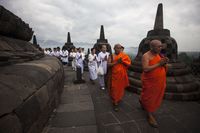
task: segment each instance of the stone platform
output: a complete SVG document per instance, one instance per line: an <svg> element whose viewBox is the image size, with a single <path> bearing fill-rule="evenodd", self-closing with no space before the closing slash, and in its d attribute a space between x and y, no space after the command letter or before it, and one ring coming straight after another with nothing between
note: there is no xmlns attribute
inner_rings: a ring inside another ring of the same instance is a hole
<svg viewBox="0 0 200 133"><path fill-rule="evenodd" d="M139 96L131 92L126 91L125 95L120 105L120 112L114 112L112 108L112 104L107 91L100 90L97 81L95 85L91 84L88 78L88 72L84 72L84 76L87 83L79 85L74 85L72 81L75 79L75 72L72 71L70 67L64 67L65 71L65 86L64 91L62 95L61 103L57 109L53 113L47 125L43 131L43 133L108 133L200 133L200 127L199 125L200 121L200 103L191 101L189 102L172 101L164 100L161 107L155 114L159 124L159 128L156 129L151 127L147 122L145 113L140 107L138 100Z"/></svg>

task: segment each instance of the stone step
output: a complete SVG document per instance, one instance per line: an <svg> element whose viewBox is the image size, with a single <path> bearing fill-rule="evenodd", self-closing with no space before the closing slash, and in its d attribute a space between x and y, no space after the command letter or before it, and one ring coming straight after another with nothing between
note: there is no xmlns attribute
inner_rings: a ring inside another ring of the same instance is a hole
<svg viewBox="0 0 200 133"><path fill-rule="evenodd" d="M170 84L179 83L188 83L193 82L198 79L196 78L191 74L189 74L187 75L173 76L167 76L167 83L172 83ZM128 74L129 77L132 78L140 80L141 78L141 73L137 72L129 71Z"/></svg>
<svg viewBox="0 0 200 133"><path fill-rule="evenodd" d="M165 93L165 99L173 100L182 101L189 101L196 100L200 99L200 92L198 89L197 91L186 93L167 93L169 92Z"/></svg>
<svg viewBox="0 0 200 133"><path fill-rule="evenodd" d="M200 99L200 90L195 90L197 91L182 93L175 93L165 92L164 98L168 100L172 100L183 101L187 101L196 100ZM142 88L138 88L134 86L130 85L130 86L127 90L131 92L133 92L139 94L141 93Z"/></svg>
<svg viewBox="0 0 200 133"><path fill-rule="evenodd" d="M166 92L176 93L189 92L193 92L198 90L199 86L198 82L194 79L193 80L193 81L181 83L175 82L167 82ZM136 79L131 77L129 77L130 84L133 86L140 88L142 87L142 84L140 79Z"/></svg>

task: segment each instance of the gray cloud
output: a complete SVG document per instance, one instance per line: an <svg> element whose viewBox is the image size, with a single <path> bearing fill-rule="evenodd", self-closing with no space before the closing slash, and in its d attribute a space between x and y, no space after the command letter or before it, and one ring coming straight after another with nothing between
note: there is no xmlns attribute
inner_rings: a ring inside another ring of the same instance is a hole
<svg viewBox="0 0 200 133"><path fill-rule="evenodd" d="M34 29L35 33L39 39L49 39L58 41L64 43L67 37L67 32L71 31L72 41L79 42L84 42L95 43L97 38L99 37L99 33L100 25L104 24L105 35L111 44L118 43L122 43L126 46L138 46L141 40L146 37L147 31L151 30L153 27L157 6L159 2L162 2L164 6L164 26L171 31L171 36L175 38L178 42L179 50L200 50L199 41L200 43L200 19L199 15L200 9L200 4L199 0L175 0L171 1L165 0L150 0L152 1L142 0L139 1L133 0L72 0L1 0L0 4L20 17Z"/></svg>

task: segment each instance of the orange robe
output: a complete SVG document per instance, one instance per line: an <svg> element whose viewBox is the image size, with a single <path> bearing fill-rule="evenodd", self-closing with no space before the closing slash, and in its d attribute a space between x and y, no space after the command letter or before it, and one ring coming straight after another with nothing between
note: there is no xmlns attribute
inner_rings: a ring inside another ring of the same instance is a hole
<svg viewBox="0 0 200 133"><path fill-rule="evenodd" d="M122 63L115 65L112 67L111 78L111 87L110 94L113 101L115 103L119 102L122 98L124 94L124 90L128 85L129 87L129 82L127 72L127 70L131 63L131 61L129 57L129 56L122 52L117 55L113 55L113 63L118 62L116 61L120 58L122 58L123 65Z"/></svg>
<svg viewBox="0 0 200 133"><path fill-rule="evenodd" d="M144 108L149 112L154 112L160 105L162 101L164 94L166 86L166 68L162 66L163 67L158 67L153 70L149 72L143 72L141 78L142 82L142 86L141 101ZM162 58L158 55L153 58L153 59L149 61L149 64L150 66L158 63L161 59Z"/></svg>

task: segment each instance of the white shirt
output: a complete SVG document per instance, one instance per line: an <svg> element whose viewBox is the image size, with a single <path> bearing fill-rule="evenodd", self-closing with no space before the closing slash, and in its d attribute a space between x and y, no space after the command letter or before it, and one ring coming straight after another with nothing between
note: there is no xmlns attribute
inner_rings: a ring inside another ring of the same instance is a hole
<svg viewBox="0 0 200 133"><path fill-rule="evenodd" d="M109 57L109 53L108 52L102 53L104 52L100 52L98 55L98 61L100 64L98 65L102 65L104 72L105 75L107 72L107 61ZM104 60L106 56L107 60Z"/></svg>

